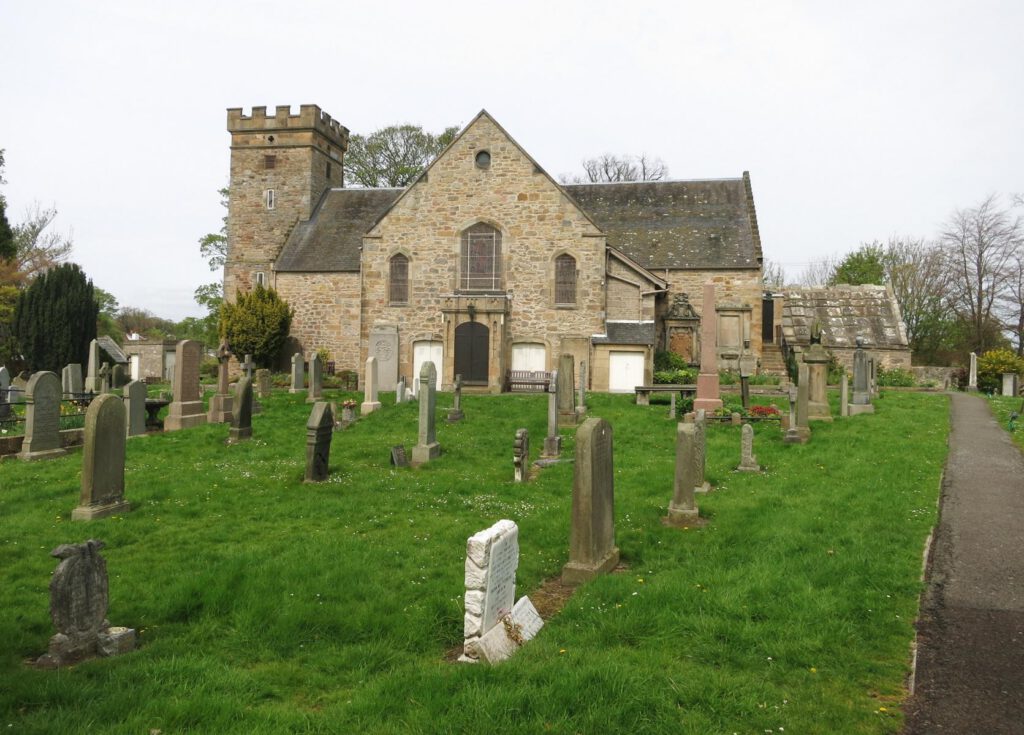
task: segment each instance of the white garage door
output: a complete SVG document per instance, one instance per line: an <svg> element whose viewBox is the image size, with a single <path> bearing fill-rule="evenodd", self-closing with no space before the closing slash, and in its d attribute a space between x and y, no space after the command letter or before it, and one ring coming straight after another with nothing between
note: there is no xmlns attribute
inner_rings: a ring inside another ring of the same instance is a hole
<svg viewBox="0 0 1024 735"><path fill-rule="evenodd" d="M440 389L443 366L443 344L439 341L419 341L413 343L413 352L414 362L412 379L413 383L412 388L414 392L418 393L420 372L424 363L429 361L434 363L437 375L436 387Z"/></svg>
<svg viewBox="0 0 1024 735"><path fill-rule="evenodd" d="M544 345L540 343L519 343L512 346L512 370L546 371L546 350Z"/></svg>
<svg viewBox="0 0 1024 735"><path fill-rule="evenodd" d="M617 352L611 351L609 359L609 392L629 393L634 391L635 387L644 383L644 354L639 352Z"/></svg>

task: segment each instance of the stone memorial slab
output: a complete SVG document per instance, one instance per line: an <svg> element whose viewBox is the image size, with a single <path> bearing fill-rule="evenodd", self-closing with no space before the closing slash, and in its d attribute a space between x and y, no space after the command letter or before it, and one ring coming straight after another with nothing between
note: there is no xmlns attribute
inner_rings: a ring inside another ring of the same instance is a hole
<svg viewBox="0 0 1024 735"><path fill-rule="evenodd" d="M81 397L84 392L84 384L81 364L73 363L65 366L62 371L62 390L65 398L72 399Z"/></svg>
<svg viewBox="0 0 1024 735"><path fill-rule="evenodd" d="M402 468L410 466L406 450L404 445L397 445L391 448L391 456L390 461L392 466Z"/></svg>
<svg viewBox="0 0 1024 735"><path fill-rule="evenodd" d="M578 414L586 414L586 399L587 375L586 361L581 361L579 368L578 400L576 409Z"/></svg>
<svg viewBox="0 0 1024 735"><path fill-rule="evenodd" d="M406 399L406 386L405 379L401 378L398 382L396 388L396 395L395 397L396 405L400 405L404 403Z"/></svg>
<svg viewBox="0 0 1024 735"><path fill-rule="evenodd" d="M87 366L87 376L85 380L84 387L86 392L97 394L102 392L102 381L100 375L101 366L100 361L100 349L98 341L94 339L90 342Z"/></svg>
<svg viewBox="0 0 1024 735"><path fill-rule="evenodd" d="M123 389L123 400L126 410L126 435L129 437L146 434L146 408L147 388L145 383L141 381L130 381Z"/></svg>
<svg viewBox="0 0 1024 735"><path fill-rule="evenodd" d="M360 408L360 413L364 416L374 412L381 408L381 404L379 400L378 385L378 363L374 356L367 358L364 376L364 400Z"/></svg>
<svg viewBox="0 0 1024 735"><path fill-rule="evenodd" d="M111 368L110 363L104 362L99 371L100 393L108 393L112 391Z"/></svg>
<svg viewBox="0 0 1024 735"><path fill-rule="evenodd" d="M968 391L978 391L978 386L977 372L978 370L978 357L976 353L972 352L971 351L970 356L968 386Z"/></svg>
<svg viewBox="0 0 1024 735"><path fill-rule="evenodd" d="M519 428L516 432L513 450L514 476L514 482L524 482L528 481L529 452L529 434L527 428Z"/></svg>
<svg viewBox="0 0 1024 735"><path fill-rule="evenodd" d="M811 343L804 354L803 360L808 368L808 416L810 420L833 421L827 395L827 378L830 356L821 343L821 329L819 324L815 323L811 338Z"/></svg>
<svg viewBox="0 0 1024 735"><path fill-rule="evenodd" d="M791 444L805 444L809 441L811 434L808 421L808 366L804 363L800 363L798 371L798 381L795 420L795 424L790 426L784 437L784 443Z"/></svg>
<svg viewBox="0 0 1024 735"><path fill-rule="evenodd" d="M500 623L494 626L473 643L471 647L480 662L495 664L508 659L523 645L534 638L543 626L543 621L529 598L525 596L517 601L509 614L501 619Z"/></svg>
<svg viewBox="0 0 1024 735"><path fill-rule="evenodd" d="M1002 376L1001 396L1015 397L1017 394L1017 387L1018 377L1016 373L1004 373Z"/></svg>
<svg viewBox="0 0 1024 735"><path fill-rule="evenodd" d="M227 342L222 342L218 349L217 357L218 361L218 378L216 394L211 397L208 418L209 423L231 423L233 416L233 398L229 389L229 364L231 353Z"/></svg>
<svg viewBox="0 0 1024 735"><path fill-rule="evenodd" d="M703 286L703 302L700 326L701 330L701 346L700 369L697 380L697 393L694 402L694 409L714 410L720 408L723 404L720 398L717 346L717 321L715 287L711 282Z"/></svg>
<svg viewBox="0 0 1024 735"><path fill-rule="evenodd" d="M561 451L561 437L558 430L557 389L557 381L558 371L553 371L548 391L548 420L547 433L545 439L543 456L547 458L559 458Z"/></svg>
<svg viewBox="0 0 1024 735"><path fill-rule="evenodd" d="M79 506L72 511L71 520L94 520L131 511L131 505L124 500L125 484L125 460L127 427L126 410L122 398L112 394L103 394L91 402L85 416L84 443L81 476L81 490Z"/></svg>
<svg viewBox="0 0 1024 735"><path fill-rule="evenodd" d="M461 408L462 388L462 379L461 374L457 374L455 378L453 394L453 407L448 411L447 420L450 423L456 423L460 421L464 418L464 414Z"/></svg>
<svg viewBox="0 0 1024 735"><path fill-rule="evenodd" d="M60 430L60 408L62 392L60 381L55 373L47 371L34 373L29 380L25 389L25 434L21 450L17 456L23 460L49 459L65 455L66 451L61 447Z"/></svg>
<svg viewBox="0 0 1024 735"><path fill-rule="evenodd" d="M668 417L671 420L677 420L677 395L674 391L669 394L670 396L670 405Z"/></svg>
<svg viewBox="0 0 1024 735"><path fill-rule="evenodd" d="M266 369L258 369L256 372L257 390L259 398L270 398L272 391L272 382L270 370Z"/></svg>
<svg viewBox="0 0 1024 735"><path fill-rule="evenodd" d="M695 482L694 493L708 493L711 488L710 484L706 479L706 434L707 424L705 411L702 409L695 412L693 424L695 429L694 440L694 476Z"/></svg>
<svg viewBox="0 0 1024 735"><path fill-rule="evenodd" d="M50 586L50 615L57 632L50 640L48 651L34 663L38 668L52 668L75 663L96 656L116 655L134 650L137 632L129 628L110 626L107 617L109 594L109 584L105 560L98 553L105 545L102 541L91 539L81 544L65 544L54 549L50 555L61 560L51 577Z"/></svg>
<svg viewBox="0 0 1024 735"><path fill-rule="evenodd" d="M297 393L305 390L305 361L302 354L297 352L291 357L291 382L289 390L290 393Z"/></svg>
<svg viewBox="0 0 1024 735"><path fill-rule="evenodd" d="M413 448L412 457L412 465L416 466L426 463L439 456L440 452L440 446L436 439L435 415L436 407L436 370L433 362L427 361L422 366L419 381L419 435L417 445Z"/></svg>
<svg viewBox="0 0 1024 735"><path fill-rule="evenodd" d="M736 470L743 472L760 472L761 468L757 461L753 451L753 445L754 431L751 424L744 424L741 431L741 461Z"/></svg>
<svg viewBox="0 0 1024 735"><path fill-rule="evenodd" d="M235 405L229 432L228 443L232 444L251 439L252 433L253 391L251 378L242 375L236 386Z"/></svg>
<svg viewBox="0 0 1024 735"><path fill-rule="evenodd" d="M115 364L111 369L111 390L114 391L121 390L129 381L127 373L126 366L121 364Z"/></svg>
<svg viewBox="0 0 1024 735"><path fill-rule="evenodd" d="M28 383L33 374L27 371L22 371L12 379L9 387L8 394L10 403L15 404L24 404L26 400L26 392Z"/></svg>
<svg viewBox="0 0 1024 735"><path fill-rule="evenodd" d="M202 345L195 340L183 340L178 342L175 351L174 377L172 382L173 400L170 404L165 422L165 431L174 431L207 423L207 415L201 399L199 382Z"/></svg>
<svg viewBox="0 0 1024 735"><path fill-rule="evenodd" d="M319 482L327 479L329 472L329 455L334 426L334 417L329 403L320 401L315 404L306 425L307 433L307 446L305 482Z"/></svg>
<svg viewBox="0 0 1024 735"><path fill-rule="evenodd" d="M558 417L558 427L576 427L579 417L576 411L575 397L575 387L573 383L575 372L573 354L563 353L559 359L559 366L557 372L557 379L553 381L556 386Z"/></svg>
<svg viewBox="0 0 1024 735"><path fill-rule="evenodd" d="M313 358L309 362L309 385L307 398L307 402L314 402L322 399L323 385L323 372L324 366L319 354L314 354Z"/></svg>
<svg viewBox="0 0 1024 735"><path fill-rule="evenodd" d="M689 526L697 521L699 514L695 499L695 488L697 484L696 424L678 423L677 428L676 455L673 496L668 508L666 523L673 526Z"/></svg>
<svg viewBox="0 0 1024 735"><path fill-rule="evenodd" d="M618 564L619 552L614 540L614 484L612 427L603 418L589 418L577 430L576 439L569 560L562 570L562 584L575 586L612 570Z"/></svg>
<svg viewBox="0 0 1024 735"><path fill-rule="evenodd" d="M7 419L11 414L11 402L10 387L11 383L10 374L6 366L0 366L0 419Z"/></svg>
<svg viewBox="0 0 1024 735"><path fill-rule="evenodd" d="M853 397L849 408L851 416L863 413L874 413L874 407L871 402L870 373L869 358L863 347L863 341L862 337L856 337L857 346L854 352L853 363Z"/></svg>
<svg viewBox="0 0 1024 735"><path fill-rule="evenodd" d="M848 377L844 368L840 375L840 417L847 417L850 415L849 390Z"/></svg>
<svg viewBox="0 0 1024 735"><path fill-rule="evenodd" d="M398 379L398 358L399 348L398 327L394 325L374 325L370 331L368 346L369 355L377 359L377 391L390 391L395 390Z"/></svg>

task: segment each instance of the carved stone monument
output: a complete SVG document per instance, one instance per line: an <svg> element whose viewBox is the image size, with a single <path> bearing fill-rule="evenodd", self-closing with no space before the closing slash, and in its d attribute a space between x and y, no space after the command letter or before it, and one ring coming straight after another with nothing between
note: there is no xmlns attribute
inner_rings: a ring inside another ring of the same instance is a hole
<svg viewBox="0 0 1024 735"><path fill-rule="evenodd" d="M977 376L978 368L978 357L976 353L972 352L970 354L969 374L968 381L968 391L978 391L978 380Z"/></svg>
<svg viewBox="0 0 1024 735"><path fill-rule="evenodd" d="M60 428L60 407L62 391L60 381L55 373L47 371L34 373L29 380L25 390L25 432L21 450L17 456L23 460L48 459L65 455L66 451L61 447Z"/></svg>
<svg viewBox="0 0 1024 735"><path fill-rule="evenodd" d="M419 380L419 419L418 442L412 450L412 465L416 466L426 463L439 456L440 452L440 446L436 439L435 417L436 403L436 370L433 362L429 361L422 364Z"/></svg>
<svg viewBox="0 0 1024 735"><path fill-rule="evenodd" d="M268 369L259 369L256 371L257 391L259 398L270 398L272 391L272 383L271 374Z"/></svg>
<svg viewBox="0 0 1024 735"><path fill-rule="evenodd" d="M80 398L84 392L84 385L81 364L73 363L65 366L62 371L62 388L65 398L72 399Z"/></svg>
<svg viewBox="0 0 1024 735"><path fill-rule="evenodd" d="M543 456L547 458L559 458L561 451L561 438L558 428L557 394L556 389L558 372L556 369L552 375L548 390L548 420L547 433L545 438Z"/></svg>
<svg viewBox="0 0 1024 735"><path fill-rule="evenodd" d="M141 381L131 381L123 388L123 399L126 410L126 435L129 437L146 434L146 403L147 391L146 384Z"/></svg>
<svg viewBox="0 0 1024 735"><path fill-rule="evenodd" d="M250 439L252 435L252 428L251 421L253 406L253 394L251 377L242 376L236 386L235 407L229 432L228 443L233 444Z"/></svg>
<svg viewBox="0 0 1024 735"><path fill-rule="evenodd" d="M519 483L528 481L529 453L529 434L527 428L521 428L516 431L513 450L514 476L514 481Z"/></svg>
<svg viewBox="0 0 1024 735"><path fill-rule="evenodd" d="M231 353L227 342L222 342L218 349L218 381L216 394L211 397L208 418L209 423L230 423L232 420L233 400L229 390L229 375L228 370Z"/></svg>
<svg viewBox="0 0 1024 735"><path fill-rule="evenodd" d="M305 482L318 482L326 480L328 475L330 449L334 426L334 417L329 403L320 401L315 404L306 425L307 433L307 444Z"/></svg>
<svg viewBox="0 0 1024 735"><path fill-rule="evenodd" d="M366 361L364 380L364 400L360 408L361 415L367 415L380 409L381 405L378 394L378 382L377 359L371 355Z"/></svg>
<svg viewBox="0 0 1024 735"><path fill-rule="evenodd" d="M862 413L874 413L874 407L871 402L870 373L870 367L868 363L868 356L863 347L863 341L862 337L857 337L853 360L853 396L850 408L850 415L856 415Z"/></svg>
<svg viewBox="0 0 1024 735"><path fill-rule="evenodd" d="M830 359L828 352L821 343L821 325L816 322L813 327L808 348L804 353L803 360L808 365L808 415L810 420L833 421L827 395L827 386L828 366Z"/></svg>
<svg viewBox="0 0 1024 735"><path fill-rule="evenodd" d="M588 376L586 362L581 360L579 368L578 400L576 409L578 414L582 415L586 413L586 393Z"/></svg>
<svg viewBox="0 0 1024 735"><path fill-rule="evenodd" d="M81 490L79 506L72 511L71 520L94 520L131 511L131 505L125 501L126 410L122 398L112 394L103 394L91 402L85 417L84 442L81 476Z"/></svg>
<svg viewBox="0 0 1024 735"><path fill-rule="evenodd" d="M850 415L849 404L849 389L848 376L844 367L841 371L840 378L840 417L847 417Z"/></svg>
<svg viewBox="0 0 1024 735"><path fill-rule="evenodd" d="M404 403L406 399L406 385L404 377L397 382L395 400L396 405L400 405Z"/></svg>
<svg viewBox="0 0 1024 735"><path fill-rule="evenodd" d="M461 408L462 388L462 378L460 373L455 376L453 396L453 407L448 411L447 420L450 423L455 423L460 421L465 417Z"/></svg>
<svg viewBox="0 0 1024 735"><path fill-rule="evenodd" d="M85 380L84 388L86 392L97 394L102 392L102 380L100 376L100 348L97 340L90 341L87 368L87 376Z"/></svg>
<svg viewBox="0 0 1024 735"><path fill-rule="evenodd" d="M708 493L711 488L710 484L706 479L706 432L707 426L705 410L697 410L695 414L693 424L695 428L694 441L694 478L695 482L694 493Z"/></svg>
<svg viewBox="0 0 1024 735"><path fill-rule="evenodd" d="M172 431L191 427L207 423L207 415L204 409L200 394L199 377L202 346L199 342L191 340L182 340L176 345L174 375L172 384L173 400L169 406L164 431Z"/></svg>
<svg viewBox="0 0 1024 735"><path fill-rule="evenodd" d="M760 472L761 468L757 461L753 451L753 445L754 431L752 425L748 423L743 425L741 432L741 461L736 470L743 472Z"/></svg>
<svg viewBox="0 0 1024 735"><path fill-rule="evenodd" d="M376 357L377 363L378 391L390 391L395 390L398 378L398 358L399 348L398 327L394 325L374 325L370 331L368 346L370 356Z"/></svg>
<svg viewBox="0 0 1024 735"><path fill-rule="evenodd" d="M559 359L559 366L557 372L557 379L552 381L556 384L557 397L558 421L558 427L576 427L579 419L576 409L575 397L575 387L573 383L575 372L573 354L563 353Z"/></svg>
<svg viewBox="0 0 1024 735"><path fill-rule="evenodd" d="M291 359L291 381L289 391L291 393L297 393L305 390L305 361L302 353L296 352Z"/></svg>
<svg viewBox="0 0 1024 735"><path fill-rule="evenodd" d="M784 437L784 443L791 444L804 444L809 441L811 434L808 419L808 366L802 362L799 366L795 421L795 425L791 425Z"/></svg>
<svg viewBox="0 0 1024 735"><path fill-rule="evenodd" d="M10 387L11 383L10 374L6 366L0 366L0 419L7 419L11 414L11 402Z"/></svg>
<svg viewBox="0 0 1024 735"><path fill-rule="evenodd" d="M614 484L612 427L603 418L589 418L581 425L576 434L574 477L569 562L562 567L562 584L574 586L611 571L619 562L619 553L614 537Z"/></svg>
<svg viewBox="0 0 1024 735"><path fill-rule="evenodd" d="M703 300L701 322L701 345L700 370L697 380L697 393L694 402L694 410L715 410L723 405L720 395L717 350L717 320L714 284L708 283L703 286Z"/></svg>
<svg viewBox="0 0 1024 735"><path fill-rule="evenodd" d="M323 383L323 374L324 366L319 354L314 354L309 363L309 372L307 402L313 403L322 399Z"/></svg>
<svg viewBox="0 0 1024 735"><path fill-rule="evenodd" d="M696 424L678 423L677 428L676 455L673 496L668 508L666 523L675 526L687 526L696 522L699 514L695 499L695 488L697 483L696 468Z"/></svg>

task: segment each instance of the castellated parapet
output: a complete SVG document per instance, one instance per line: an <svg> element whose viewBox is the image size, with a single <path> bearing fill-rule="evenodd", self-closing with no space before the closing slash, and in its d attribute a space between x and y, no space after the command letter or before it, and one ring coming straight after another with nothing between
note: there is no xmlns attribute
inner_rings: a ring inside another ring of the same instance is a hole
<svg viewBox="0 0 1024 735"><path fill-rule="evenodd" d="M253 107L250 116L243 115L243 108L228 108L227 130L233 133L250 132L269 133L273 132L314 129L331 142L345 150L348 148L349 130L316 105L309 104L299 106L299 114L295 115L291 114L291 105L277 106L272 116L267 116L267 108L263 106Z"/></svg>

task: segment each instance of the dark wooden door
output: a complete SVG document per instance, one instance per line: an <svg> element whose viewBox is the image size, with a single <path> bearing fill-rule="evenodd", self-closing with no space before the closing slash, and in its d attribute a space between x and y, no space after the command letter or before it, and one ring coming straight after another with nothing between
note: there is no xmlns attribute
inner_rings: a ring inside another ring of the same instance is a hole
<svg viewBox="0 0 1024 735"><path fill-rule="evenodd" d="M455 374L461 375L464 383L488 384L489 350L489 330L487 326L478 322L466 322L455 328L455 351L454 360Z"/></svg>
<svg viewBox="0 0 1024 735"><path fill-rule="evenodd" d="M770 344L774 342L774 299L763 299L762 312L762 342Z"/></svg>

